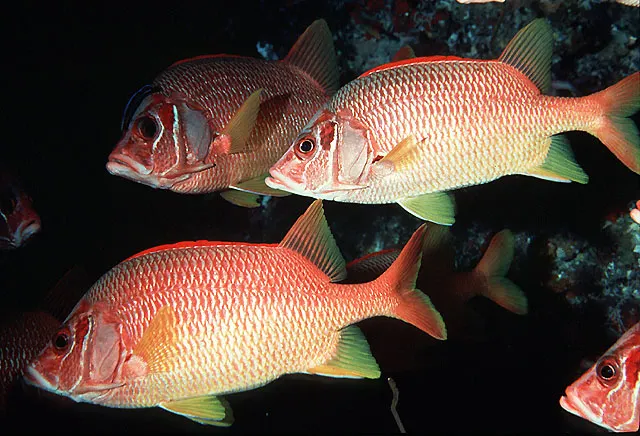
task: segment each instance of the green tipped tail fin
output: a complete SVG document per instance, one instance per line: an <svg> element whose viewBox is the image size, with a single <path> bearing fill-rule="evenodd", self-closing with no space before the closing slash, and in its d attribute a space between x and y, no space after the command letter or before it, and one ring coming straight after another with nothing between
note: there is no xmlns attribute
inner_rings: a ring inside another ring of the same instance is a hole
<svg viewBox="0 0 640 436"><path fill-rule="evenodd" d="M597 127L588 131L598 137L619 160L636 174L640 174L640 137L637 126L628 117L640 110L640 72L636 72L625 78L616 84L604 90L586 98L595 99L602 106L605 117L599 122Z"/></svg>
<svg viewBox="0 0 640 436"><path fill-rule="evenodd" d="M417 327L435 338L444 340L447 336L446 328L442 317L433 305L427 296L415 288L417 275L419 271L427 226L423 224L412 236L398 257L388 270L380 276L377 280L390 284L398 294L398 305L390 316L400 319Z"/></svg>
<svg viewBox="0 0 640 436"><path fill-rule="evenodd" d="M527 298L519 287L505 277L514 257L514 238L512 232L506 229L494 235L484 255L474 270L475 273L485 277L487 286L483 289L482 294L504 308L516 314L526 314L528 310L528 305Z"/></svg>

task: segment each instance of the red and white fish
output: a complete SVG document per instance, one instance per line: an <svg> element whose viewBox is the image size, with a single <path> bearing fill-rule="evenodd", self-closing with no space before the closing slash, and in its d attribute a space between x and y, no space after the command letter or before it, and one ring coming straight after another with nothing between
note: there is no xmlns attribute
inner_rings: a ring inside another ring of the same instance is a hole
<svg viewBox="0 0 640 436"><path fill-rule="evenodd" d="M485 296L511 312L518 314L526 314L528 310L527 298L520 288L505 276L508 271L514 256L514 237L510 230L505 229L493 236L482 258L472 271L464 272L454 272L454 251L449 228L445 226L430 225L426 233L420 272L417 281L418 288L423 289L442 316L447 326L449 337L452 332L451 326L460 323L465 302L476 296ZM370 254L347 264L348 277L347 281L356 283L373 280L388 268L398 255L400 251L392 249Z"/></svg>
<svg viewBox="0 0 640 436"><path fill-rule="evenodd" d="M560 397L560 405L567 411L613 432L637 432L640 426L640 323L637 323L626 332L612 347L608 349L588 371L566 389L566 396Z"/></svg>
<svg viewBox="0 0 640 436"><path fill-rule="evenodd" d="M331 32L324 20L316 20L300 37L283 61L274 61L227 55L202 56L177 62L161 73L150 86L144 87L134 95L127 106L123 119L123 136L108 158L107 169L110 173L156 188L168 189L180 193L202 193L220 191L223 197L233 203L248 207L258 206L256 194L287 195L283 192L268 188L264 183L269 167L284 153L298 133L313 115L337 89L339 77Z"/></svg>
<svg viewBox="0 0 640 436"><path fill-rule="evenodd" d="M325 220L321 202L316 200L294 225L280 244L259 244L198 241L155 247L127 259L100 278L79 302L55 337L28 369L26 380L39 387L81 401L112 407L160 407L204 424L229 425L232 419L230 406L220 395L257 388L289 373L308 373L336 377L379 378L380 370L362 333L352 324L369 317L386 316L401 319L440 339L447 337L443 320L426 296L413 287L420 263L425 227L418 229L390 268L372 282L351 285L335 283L345 277L345 264Z"/></svg>
<svg viewBox="0 0 640 436"><path fill-rule="evenodd" d="M39 216L33 207L31 198L22 188L19 182L6 171L0 170L0 249L7 250L18 248L25 244L28 240L41 230L41 221Z"/></svg>
<svg viewBox="0 0 640 436"><path fill-rule="evenodd" d="M588 177L575 160L569 145L560 133L579 129L595 135L632 171L640 174L640 139L637 128L628 117L640 108L640 73L635 73L603 91L582 98L564 98L545 95L551 84L550 70L553 41L552 29L546 21L538 18L520 31L508 45L497 60L480 60L441 56L410 59L380 66L369 71L342 87L310 121L280 160L272 166L266 182L268 186L301 195L343 202L378 204L396 202L419 218L443 224L454 223L454 205L447 191L466 186L486 183L509 174L524 174L554 181L587 183Z"/></svg>

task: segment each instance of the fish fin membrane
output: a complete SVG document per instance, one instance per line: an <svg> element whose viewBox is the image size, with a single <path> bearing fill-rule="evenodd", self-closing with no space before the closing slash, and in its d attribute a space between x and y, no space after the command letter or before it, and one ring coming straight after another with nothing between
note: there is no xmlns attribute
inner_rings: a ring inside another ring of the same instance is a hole
<svg viewBox="0 0 640 436"><path fill-rule="evenodd" d="M229 148L227 152L230 154L238 153L247 151L247 141L254 128L260 108L260 96L263 89L258 89L251 94L243 103L224 129L223 133L229 136L231 139Z"/></svg>
<svg viewBox="0 0 640 436"><path fill-rule="evenodd" d="M322 87L329 96L334 94L337 90L339 86L339 75L336 55L333 43L333 38L330 30L325 20L320 19L313 22L298 39L287 55L284 60L306 72L314 80Z"/></svg>
<svg viewBox="0 0 640 436"><path fill-rule="evenodd" d="M382 165L387 165L392 164L395 171L405 170L412 166L412 164L420 162L417 155L422 141L418 141L416 137L412 135L410 135L394 146L387 155L386 155L375 164Z"/></svg>
<svg viewBox="0 0 640 436"><path fill-rule="evenodd" d="M592 132L625 165L636 174L640 174L640 137L637 126L628 117L640 110L640 72L636 72L608 88L587 98L595 98L601 102L606 117L599 127Z"/></svg>
<svg viewBox="0 0 640 436"><path fill-rule="evenodd" d="M232 410L228 402L223 398L212 395L202 396L160 403L159 407L171 412L185 417L201 424L227 427L231 425L234 421Z"/></svg>
<svg viewBox="0 0 640 436"><path fill-rule="evenodd" d="M540 18L534 20L518 32L505 48L498 60L512 66L520 71L532 81L542 93L548 93L551 87L551 75L550 71L553 46L553 34L552 29L548 22L544 19Z"/></svg>
<svg viewBox="0 0 640 436"><path fill-rule="evenodd" d="M408 45L404 45L406 46L403 46L397 51L393 57L391 62L396 62L409 59L412 59L416 57L415 53L412 47Z"/></svg>
<svg viewBox="0 0 640 436"><path fill-rule="evenodd" d="M441 315L432 304L428 296L415 289L417 276L420 269L427 225L423 224L414 233L390 268L386 271L376 280L381 281L394 289L397 294L398 304L394 311L388 315L402 320L411 324L438 339L446 339L447 335L445 325Z"/></svg>
<svg viewBox="0 0 640 436"><path fill-rule="evenodd" d="M174 310L169 306L164 306L157 311L150 323L144 332L140 340L133 350L133 354L139 356L146 362L149 373L158 373L171 371L181 356L179 351L176 346L178 340L177 321L177 317Z"/></svg>
<svg viewBox="0 0 640 436"><path fill-rule="evenodd" d="M410 213L423 220L430 221L438 224L447 225L452 225L455 221L455 205L452 196L445 192L436 192L398 200L397 203Z"/></svg>
<svg viewBox="0 0 640 436"><path fill-rule="evenodd" d="M426 233L421 264L421 273L429 280L439 277L443 277L453 273L454 259L455 255L453 247L452 237L449 226L434 224L428 226Z"/></svg>
<svg viewBox="0 0 640 436"><path fill-rule="evenodd" d="M303 215L297 220L281 242L280 246L297 252L309 260L327 275L332 282L341 281L346 277L346 265L325 218L321 200L315 200Z"/></svg>
<svg viewBox="0 0 640 436"><path fill-rule="evenodd" d="M346 266L348 276L347 281L350 283L365 283L374 280L387 270L397 258L400 252L398 249L388 249L376 252L352 261Z"/></svg>
<svg viewBox="0 0 640 436"><path fill-rule="evenodd" d="M329 361L324 364L317 366L306 371L308 373L332 377L357 378L368 378L372 379L379 378L381 374L380 369L375 359L372 355L369 345L361 330L355 326L348 326L339 332L340 337L338 343L335 356Z"/></svg>
<svg viewBox="0 0 640 436"><path fill-rule="evenodd" d="M255 208L260 206L259 195L253 193L241 191L233 189L231 189L220 192L220 196L229 202L235 205L247 208Z"/></svg>
<svg viewBox="0 0 640 436"><path fill-rule="evenodd" d="M579 165L576 161L570 146L565 137L561 135L556 135L551 138L551 144L545 160L542 165L523 174L557 182L568 182L572 181L584 184L588 183L589 177Z"/></svg>
<svg viewBox="0 0 640 436"><path fill-rule="evenodd" d="M268 195L272 196L281 197L290 195L291 193L280 190L272 188L266 185L265 180L269 173L241 182L229 187L234 189L251 193L263 195Z"/></svg>
<svg viewBox="0 0 640 436"><path fill-rule="evenodd" d="M493 236L485 253L473 272L485 278L486 285L483 290L482 294L504 308L516 314L526 314L528 311L528 304L526 296L518 286L505 277L509 269L514 257L514 236L510 230L504 229Z"/></svg>

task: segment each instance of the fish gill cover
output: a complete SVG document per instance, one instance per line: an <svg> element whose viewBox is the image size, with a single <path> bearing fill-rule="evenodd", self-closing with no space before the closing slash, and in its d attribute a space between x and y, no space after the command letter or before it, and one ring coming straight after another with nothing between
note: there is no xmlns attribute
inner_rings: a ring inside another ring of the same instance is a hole
<svg viewBox="0 0 640 436"><path fill-rule="evenodd" d="M211 240L277 243L311 202L304 197L263 198L262 207L248 210L228 203L216 194L182 195L151 188L109 175L103 166L120 136L121 115L131 95L174 62L204 54L225 53L282 60L303 30L317 18L324 18L333 34L342 85L392 58L404 45L411 45L417 56L444 55L494 60L516 32L537 17L544 17L553 28L552 92L556 96L583 96L599 91L640 70L640 22L637 8L610 1L509 0L482 4L460 4L453 1L365 0L317 2L306 0L173 4L169 9L153 3L135 3L123 8L113 5L7 5L2 26L5 64L2 161L20 179L43 223L41 234L21 249L0 253L0 283L3 310L30 311L72 266L80 264L94 280L129 256L153 246L191 240ZM236 423L227 431L243 433L292 431L394 432L399 430L390 409L393 394L385 378L392 377L400 395L397 412L408 432L476 434L599 432L598 428L563 411L557 403L564 390L628 328L640 319L640 227L628 214L640 194L639 178L622 164L595 138L585 133L567 133L576 159L591 179L587 185L551 183L513 175L485 185L455 190L456 222L452 229L455 271L470 271L477 265L494 234L507 227L514 234L515 254L507 277L524 291L529 301L527 316L517 316L482 298L469 301L469 335L441 342L423 342L417 329L387 318L359 322L383 373L378 380L331 379L304 375L288 375L258 390L232 394ZM8 432L87 432L96 429L112 433L217 431L155 409L123 410L104 408L19 388L12 396L0 423ZM378 250L402 247L421 222L395 205L373 206L324 202L327 219L342 254L347 262ZM639 113L631 118L640 126Z"/></svg>

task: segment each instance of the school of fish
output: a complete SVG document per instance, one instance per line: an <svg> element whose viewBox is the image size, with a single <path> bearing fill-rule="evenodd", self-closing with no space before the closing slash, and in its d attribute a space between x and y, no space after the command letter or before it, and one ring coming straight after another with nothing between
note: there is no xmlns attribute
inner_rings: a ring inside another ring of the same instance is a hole
<svg viewBox="0 0 640 436"><path fill-rule="evenodd" d="M451 56L415 57L410 47L403 47L390 63L378 66L340 87L337 58L330 29L324 20L313 21L281 62L221 54L177 61L131 97L121 118L122 137L108 157L108 173L145 185L182 194L219 193L225 200L242 207L260 207L260 196L302 195L315 199L279 243L188 241L149 248L124 260L94 282L65 317L46 309L18 314L0 327L0 409L4 409L5 394L22 373L26 383L76 401L116 408L160 408L202 424L227 427L235 420L226 395L258 388L288 374L302 373L341 378L379 378L382 371L356 322L375 317L394 318L416 327L416 333L443 341L453 332L468 299L483 295L514 314L526 315L530 308L525 293L506 276L514 256L514 235L506 228L493 236L478 264L470 271L456 271L450 227L456 221L452 189L487 183L507 175L527 175L558 182L588 183L588 176L578 164L562 132L580 130L596 136L628 169L640 175L640 135L630 116L640 109L640 71L593 95L571 98L549 96L553 34L547 21L538 18L519 31L496 60L465 59ZM640 322L627 331L586 373L567 388L560 407L613 432L637 431L640 423ZM424 221L401 249L386 249L346 263L325 217L322 200L369 204L395 203ZM40 220L18 183L0 173L0 249L18 248L40 230ZM629 216L640 224L640 200Z"/></svg>

